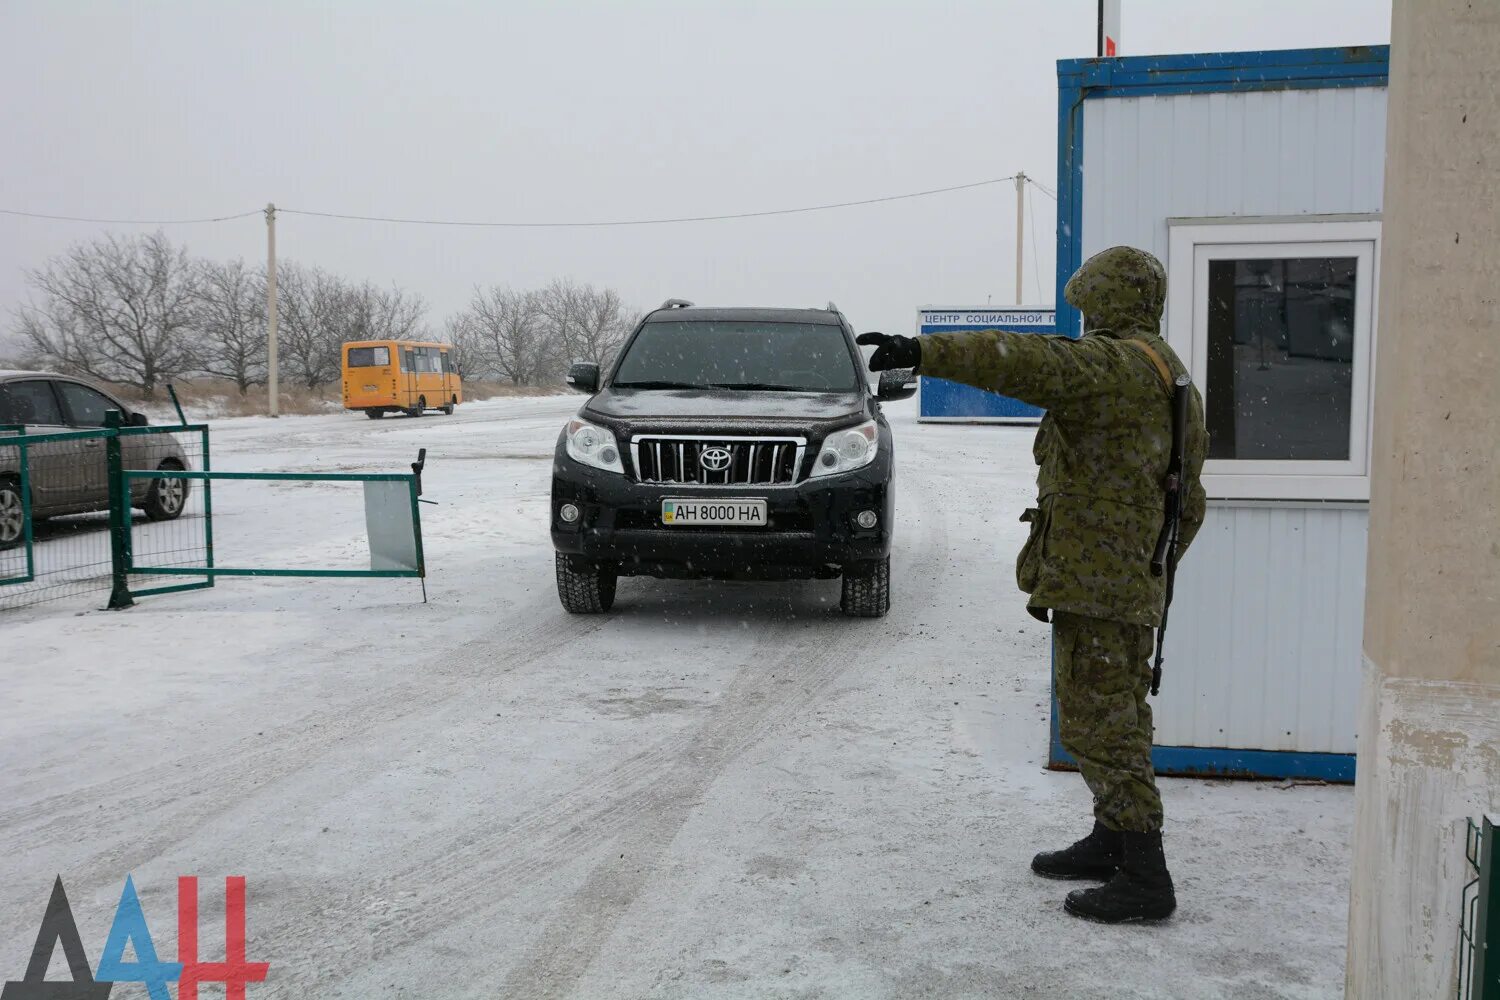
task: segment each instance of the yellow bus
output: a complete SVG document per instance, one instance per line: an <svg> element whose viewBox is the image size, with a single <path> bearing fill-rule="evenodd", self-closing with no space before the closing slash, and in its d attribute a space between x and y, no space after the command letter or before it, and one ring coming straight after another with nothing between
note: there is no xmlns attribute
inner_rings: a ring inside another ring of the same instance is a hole
<svg viewBox="0 0 1500 1000"><path fill-rule="evenodd" d="M342 385L344 406L349 411L363 411L370 419L378 419L392 412L403 412L410 416L421 416L426 410L437 410L450 415L462 400L462 383L456 367L456 348L446 343L384 340L347 342L342 347Z"/></svg>

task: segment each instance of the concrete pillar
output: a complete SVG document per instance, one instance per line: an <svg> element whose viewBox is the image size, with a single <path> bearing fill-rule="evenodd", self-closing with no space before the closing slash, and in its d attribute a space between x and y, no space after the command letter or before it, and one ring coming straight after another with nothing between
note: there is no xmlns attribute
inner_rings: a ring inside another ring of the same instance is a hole
<svg viewBox="0 0 1500 1000"><path fill-rule="evenodd" d="M1395 0L1393 18L1375 410L1373 477L1346 996L1359 1000L1454 996L1461 889L1468 876L1463 851L1465 818L1500 809L1500 382L1500 2L1487 0Z"/></svg>

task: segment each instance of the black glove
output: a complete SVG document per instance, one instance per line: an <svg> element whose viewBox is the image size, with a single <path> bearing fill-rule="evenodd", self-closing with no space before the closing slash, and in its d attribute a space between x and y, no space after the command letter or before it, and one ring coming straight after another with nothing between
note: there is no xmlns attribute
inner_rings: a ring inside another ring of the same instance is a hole
<svg viewBox="0 0 1500 1000"><path fill-rule="evenodd" d="M878 371L897 369L914 369L919 367L921 362L921 347L919 339L896 335L887 335L876 331L862 334L856 338L856 343L863 346L877 346L876 350L869 361L869 370Z"/></svg>

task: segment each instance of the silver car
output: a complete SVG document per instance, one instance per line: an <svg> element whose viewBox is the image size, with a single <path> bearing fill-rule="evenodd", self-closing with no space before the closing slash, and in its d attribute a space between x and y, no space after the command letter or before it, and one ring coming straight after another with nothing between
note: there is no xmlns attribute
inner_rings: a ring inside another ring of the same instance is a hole
<svg viewBox="0 0 1500 1000"><path fill-rule="evenodd" d="M146 415L134 411L100 387L70 376L42 372L0 371L0 426L23 425L28 436L103 427L107 410L119 410L127 425L146 426ZM94 438L35 444L27 447L33 521L66 514L107 510L108 486L104 439ZM189 469L189 463L180 442L169 432L121 436L124 467L132 470ZM23 518L18 447L0 447L0 549L15 546L23 539ZM133 480L131 502L153 520L177 519L185 507L190 486L187 479ZM16 432L0 430L0 438Z"/></svg>

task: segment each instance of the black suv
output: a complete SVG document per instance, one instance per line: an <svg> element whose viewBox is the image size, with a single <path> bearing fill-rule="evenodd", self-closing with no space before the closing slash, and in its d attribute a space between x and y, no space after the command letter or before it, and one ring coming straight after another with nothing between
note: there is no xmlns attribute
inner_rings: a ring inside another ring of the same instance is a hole
<svg viewBox="0 0 1500 1000"><path fill-rule="evenodd" d="M907 398L916 390L910 371L882 373L878 392L871 392L851 327L831 302L827 309L703 308L671 299L636 326L607 372L592 364L574 364L567 382L592 397L562 431L554 457L551 512L558 592L567 611L598 614L612 607L618 575L690 578L775 580L842 577L842 609L848 615L878 617L889 609L889 555L894 505L892 435L877 401Z"/></svg>

